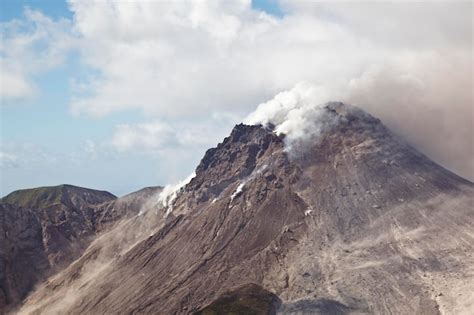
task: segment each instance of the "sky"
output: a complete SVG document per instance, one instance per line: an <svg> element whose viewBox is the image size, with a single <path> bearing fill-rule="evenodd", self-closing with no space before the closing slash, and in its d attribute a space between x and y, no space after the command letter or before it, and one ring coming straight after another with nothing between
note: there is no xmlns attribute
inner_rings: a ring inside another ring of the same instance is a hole
<svg viewBox="0 0 474 315"><path fill-rule="evenodd" d="M467 178L474 179L473 100L472 3L451 1L381 1L311 2L283 0L187 1L116 1L2 0L0 4L0 108L1 112L0 157L0 196L17 189L65 183L104 190L120 195L145 187L174 183L192 173L207 149L216 145L259 104L270 100L277 94L303 84L314 86L318 96L315 101L341 100L360 106L378 117L391 128L420 150L444 166Z"/></svg>

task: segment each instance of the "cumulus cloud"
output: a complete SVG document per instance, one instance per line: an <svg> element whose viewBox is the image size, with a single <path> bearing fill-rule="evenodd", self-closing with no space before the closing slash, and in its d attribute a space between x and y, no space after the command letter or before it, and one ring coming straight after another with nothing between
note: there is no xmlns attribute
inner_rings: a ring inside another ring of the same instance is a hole
<svg viewBox="0 0 474 315"><path fill-rule="evenodd" d="M22 99L31 97L34 93L34 90L30 82L28 82L26 78L20 74L6 69L3 69L0 74L0 81L1 79L0 88L0 94L1 99L12 100ZM2 68L4 68L2 64Z"/></svg>
<svg viewBox="0 0 474 315"><path fill-rule="evenodd" d="M99 75L88 83L93 95L76 98L71 105L74 112L101 115L126 108L139 108L149 112L168 115L199 114L210 108L250 110L256 103L303 80L327 86L345 85L352 79L360 77L370 66L390 63L405 51L419 52L434 51L447 47L443 55L451 61L454 57L453 52L457 49L470 49L470 4L428 3L419 4L403 3L337 4L285 1L281 2L286 14L280 19L251 8L250 1L126 2L121 1L95 2L71 1L71 8L75 13L75 29L83 38L83 56L88 64L99 71Z"/></svg>
<svg viewBox="0 0 474 315"><path fill-rule="evenodd" d="M338 57L345 56L345 47L356 44L348 32L336 23L301 15L290 16L280 19L252 9L249 1L183 2L146 2L132 3L111 1L106 3L94 3L72 2L71 7L76 17L75 30L83 36L83 56L88 64L99 71L99 75L86 83L92 92L85 96L79 95L71 104L73 112L98 116L127 108L139 108L148 113L170 116L189 115L205 116L208 110L228 110L243 113L253 108L255 104L283 89L289 88L301 80L326 80L330 76L355 71L353 62L347 66L339 65ZM361 58L364 53L359 52L354 59Z"/></svg>
<svg viewBox="0 0 474 315"><path fill-rule="evenodd" d="M86 83L93 93L85 97L80 95L71 104L73 112L90 114L98 116L126 108L139 108L148 112L171 116L188 114L205 116L210 109L233 109L238 106L250 106L261 87L260 79L254 76L256 61L246 66L243 61L251 57L247 54L239 55L256 43L255 34L261 32L275 20L267 15L252 11L249 3L236 1L228 2L127 2L119 1L90 3L77 1L70 4L76 18L75 30L82 36L82 54L85 61L89 66L99 71L99 75ZM248 26L246 20L255 20L256 24ZM243 85L247 87L247 93L241 94ZM232 92L231 86L237 87Z"/></svg>
<svg viewBox="0 0 474 315"><path fill-rule="evenodd" d="M117 126L111 141L112 146L122 151L134 149L157 149L167 145L171 145L174 141L174 134L172 128L166 124L158 122L153 122L151 123L143 123L135 125L123 124Z"/></svg>
<svg viewBox="0 0 474 315"><path fill-rule="evenodd" d="M208 118L197 121L191 120L188 121L184 120L165 122L161 120L153 120L149 122L133 124L123 124L116 126L109 143L111 147L121 152L130 151L158 152L171 151L174 149L185 148L192 150L197 148L206 149L217 144L221 140L221 136L227 134L234 124L238 122L238 118L231 116L223 116L218 114Z"/></svg>
<svg viewBox="0 0 474 315"><path fill-rule="evenodd" d="M32 10L28 8L24 10L24 18L0 23L0 103L6 104L12 101L27 98L33 96L36 89L33 80L33 76L40 74L57 66L63 62L69 50L73 48L75 40L70 33L71 27L71 21L66 19L62 19L55 21L38 11Z"/></svg>

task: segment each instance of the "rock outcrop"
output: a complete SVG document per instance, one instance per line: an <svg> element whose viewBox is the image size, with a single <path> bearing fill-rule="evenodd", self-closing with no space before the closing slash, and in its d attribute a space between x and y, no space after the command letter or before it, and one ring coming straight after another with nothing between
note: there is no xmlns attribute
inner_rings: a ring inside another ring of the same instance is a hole
<svg viewBox="0 0 474 315"><path fill-rule="evenodd" d="M43 242L42 230L41 223L31 210L7 204L0 204L0 279L0 313L9 305L19 302L33 287L36 283L40 281L50 268L50 265Z"/></svg>
<svg viewBox="0 0 474 315"><path fill-rule="evenodd" d="M46 277L59 271L80 256L98 234L122 218L137 214L144 202L162 189L158 187L150 187L117 199L114 195L104 191L100 191L67 185L53 186L15 191L1 199L0 212L0 310L12 307L23 299L35 285L42 282Z"/></svg>

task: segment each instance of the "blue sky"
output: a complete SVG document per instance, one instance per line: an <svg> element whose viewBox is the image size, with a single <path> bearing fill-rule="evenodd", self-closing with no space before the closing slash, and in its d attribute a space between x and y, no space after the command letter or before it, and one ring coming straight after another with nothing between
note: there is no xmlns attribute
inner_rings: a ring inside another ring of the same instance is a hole
<svg viewBox="0 0 474 315"><path fill-rule="evenodd" d="M1 4L2 11L1 9L0 17L2 21L7 21L16 18L21 18L23 14L23 10L25 7L29 7L33 9L38 9L47 15L56 19L61 17L68 18L72 18L72 12L68 8L67 1L55 0L4 0Z"/></svg>
<svg viewBox="0 0 474 315"><path fill-rule="evenodd" d="M278 1L273 0L197 2L109 1L105 2L75 1L4 0L0 3L1 61L0 103L1 117L0 167L0 196L21 188L67 183L105 190L120 195L148 186L172 183L184 178L193 171L206 150L219 142L260 103L270 100L279 92L291 89L300 82L310 82L321 90L321 99L342 100L362 106L382 119L421 150L442 164L467 177L474 169L471 140L472 131L472 93L472 3L386 3L382 4ZM443 148L431 138L435 132L444 144Z"/></svg>
<svg viewBox="0 0 474 315"><path fill-rule="evenodd" d="M140 163L136 163L131 156L119 156L115 159L87 159L79 163L66 156L70 154L80 154L83 142L89 139L100 139L106 137L117 123L132 123L140 119L140 113L132 111L116 114L99 119L94 119L72 115L68 106L71 96L71 78L85 74L88 70L83 67L75 54L71 53L66 57L66 61L57 67L34 76L32 80L37 92L34 97L5 104L1 107L2 143L11 146L21 145L34 146L33 152L26 152L26 154L39 154L36 150L47 153L46 159L59 158L58 164L45 161L19 161L17 166L2 169L1 195L20 188L67 183L110 190L115 193L121 194L137 188L149 185L157 185L160 174L159 165L153 158L145 157ZM73 18L65 1L18 1L8 0L2 2L1 20L23 19L25 7L37 10L54 19ZM125 169L129 171L125 174L116 174L115 169ZM146 168L158 170L154 172L145 171ZM134 184L125 184L133 179ZM134 178L134 174L143 174Z"/></svg>

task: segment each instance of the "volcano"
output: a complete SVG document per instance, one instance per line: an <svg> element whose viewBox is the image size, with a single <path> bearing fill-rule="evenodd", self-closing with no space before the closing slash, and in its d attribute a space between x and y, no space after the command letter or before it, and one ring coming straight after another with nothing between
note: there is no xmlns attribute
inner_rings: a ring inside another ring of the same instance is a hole
<svg viewBox="0 0 474 315"><path fill-rule="evenodd" d="M326 103L319 111L318 132L295 140L278 130L275 124L252 125L238 124L223 142L206 152L190 181L170 194L154 194L128 216L120 215L121 219L92 241L79 258L38 286L14 312L20 314L371 314L471 314L474 309L474 184L438 165L394 135L377 119L355 107L339 103Z"/></svg>

